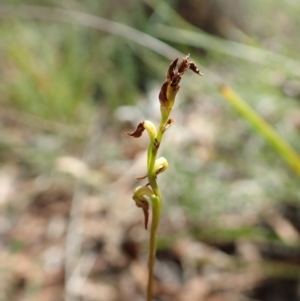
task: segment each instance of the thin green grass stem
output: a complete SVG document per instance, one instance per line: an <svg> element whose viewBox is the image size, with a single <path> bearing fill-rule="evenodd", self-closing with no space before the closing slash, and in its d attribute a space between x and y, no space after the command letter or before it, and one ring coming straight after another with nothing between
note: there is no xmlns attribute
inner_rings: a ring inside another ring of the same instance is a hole
<svg viewBox="0 0 300 301"><path fill-rule="evenodd" d="M280 154L289 164L300 177L300 158L296 151L278 134L275 130L246 103L243 99L230 88L227 86L221 86L220 91L223 96L237 111L254 125L258 130L266 139Z"/></svg>

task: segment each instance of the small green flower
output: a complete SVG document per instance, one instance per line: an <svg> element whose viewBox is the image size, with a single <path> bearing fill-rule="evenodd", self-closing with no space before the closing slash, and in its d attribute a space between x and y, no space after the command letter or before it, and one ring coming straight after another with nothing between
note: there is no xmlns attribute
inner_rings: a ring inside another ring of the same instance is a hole
<svg viewBox="0 0 300 301"><path fill-rule="evenodd" d="M131 133L129 132L125 132L125 134L126 134L133 137L137 138L141 137L145 129L148 133L151 141L155 139L157 134L157 132L156 128L152 122L150 121L146 120L142 122L137 126L137 127L135 131Z"/></svg>
<svg viewBox="0 0 300 301"><path fill-rule="evenodd" d="M134 191L134 193L132 197L135 202L137 207L142 208L144 215L145 225L145 229L147 229L148 220L149 214L149 207L148 200L144 197L147 196L151 199L151 197L153 194L153 192L149 187L145 186L138 186Z"/></svg>

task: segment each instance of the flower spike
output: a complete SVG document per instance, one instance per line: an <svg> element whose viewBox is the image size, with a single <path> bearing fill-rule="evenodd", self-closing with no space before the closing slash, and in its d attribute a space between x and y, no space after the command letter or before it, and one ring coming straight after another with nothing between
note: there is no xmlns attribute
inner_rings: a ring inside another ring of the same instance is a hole
<svg viewBox="0 0 300 301"><path fill-rule="evenodd" d="M148 184L136 188L132 197L136 204L135 205L143 210L145 227L147 230L149 215L149 200L151 203L152 215L150 235L148 270L147 301L153 301L153 289L154 267L156 252L157 237L156 239L162 208L162 197L157 182L157 176L168 168L168 162L164 157L156 158L165 132L175 122L169 117L174 104L176 95L180 88L179 84L183 75L188 69L200 75L202 75L195 63L189 60L191 56L187 55L178 65L178 58L171 62L168 68L165 82L163 84L160 91L159 96L161 115L161 121L157 131L153 123L147 120L140 123L134 132L126 132L127 135L137 138L141 136L145 129L148 132L150 139L147 156L147 175L136 179L140 180L148 178Z"/></svg>

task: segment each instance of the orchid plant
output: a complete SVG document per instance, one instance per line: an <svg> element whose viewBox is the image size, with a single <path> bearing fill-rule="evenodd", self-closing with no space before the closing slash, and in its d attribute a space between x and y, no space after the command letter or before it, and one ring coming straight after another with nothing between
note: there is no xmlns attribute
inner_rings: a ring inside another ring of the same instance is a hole
<svg viewBox="0 0 300 301"><path fill-rule="evenodd" d="M167 160L163 157L157 158L158 151L162 142L163 136L166 131L174 122L170 117L171 112L174 105L176 95L180 88L179 84L184 73L189 69L198 74L199 75L203 75L199 70L195 63L189 60L189 55L186 55L178 65L178 57L173 61L168 68L166 80L163 84L160 91L159 96L161 116L161 120L157 131L154 124L150 121L146 120L140 123L134 132L125 132L128 135L138 139L146 129L150 139L147 155L147 176L136 178L140 180L148 178L148 184L138 187L134 190L133 197L137 207L142 208L144 215L144 221L145 229L147 229L149 214L149 199L152 206L152 217L150 233L149 255L148 262L148 276L147 297L147 301L152 301L153 297L153 285L154 267L156 254L157 232L160 220L162 207L162 197L157 182L157 178L158 174L166 170L168 166Z"/></svg>

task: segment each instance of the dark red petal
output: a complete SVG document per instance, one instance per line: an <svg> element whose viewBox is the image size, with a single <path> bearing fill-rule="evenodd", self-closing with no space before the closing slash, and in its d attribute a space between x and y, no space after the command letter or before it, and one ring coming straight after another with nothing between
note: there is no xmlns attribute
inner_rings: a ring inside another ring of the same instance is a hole
<svg viewBox="0 0 300 301"><path fill-rule="evenodd" d="M164 106L166 106L168 102L167 96L166 96L168 84L168 81L167 81L162 85L159 95L160 104Z"/></svg>
<svg viewBox="0 0 300 301"><path fill-rule="evenodd" d="M176 68L177 66L178 58L176 58L170 65L168 69L167 76L167 80L170 81L171 81L175 73Z"/></svg>
<svg viewBox="0 0 300 301"><path fill-rule="evenodd" d="M184 73L189 67L189 55L188 55L184 58L183 59L178 68L178 72L180 73Z"/></svg>
<svg viewBox="0 0 300 301"><path fill-rule="evenodd" d="M144 201L143 202L142 208L144 215L144 221L145 229L147 229L149 217L149 206L148 202Z"/></svg>
<svg viewBox="0 0 300 301"><path fill-rule="evenodd" d="M172 86L178 86L179 82L180 83L183 73L179 73L175 75L172 80L171 85Z"/></svg>
<svg viewBox="0 0 300 301"><path fill-rule="evenodd" d="M194 62L190 62L189 65L189 69L196 73L200 75L203 75Z"/></svg>
<svg viewBox="0 0 300 301"><path fill-rule="evenodd" d="M142 121L137 127L135 131L131 133L129 132L125 132L126 135L131 136L135 138L141 137L142 134L145 129Z"/></svg>

